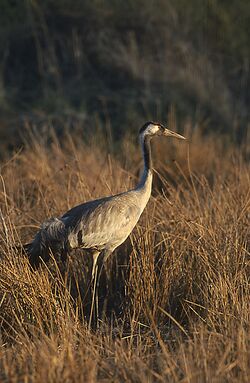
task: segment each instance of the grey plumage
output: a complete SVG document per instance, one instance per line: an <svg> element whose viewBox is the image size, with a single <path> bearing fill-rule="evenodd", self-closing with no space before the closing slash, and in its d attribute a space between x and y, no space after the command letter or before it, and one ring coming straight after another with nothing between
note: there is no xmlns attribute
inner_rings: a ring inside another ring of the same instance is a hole
<svg viewBox="0 0 250 383"><path fill-rule="evenodd" d="M144 125L140 131L140 137L144 158L144 171L138 186L130 191L84 203L74 207L60 217L51 219L43 223L40 229L31 243L25 246L31 265L37 268L42 258L46 263L49 259L51 254L58 255L65 259L67 255L72 249L79 248L92 250L93 256L93 263L92 276L94 275L94 271L97 260L100 253L104 252L106 257L126 239L129 235L138 221L147 203L151 193L152 177L152 165L150 147L150 140L153 136L158 135L172 136L178 138L184 139L185 138L169 130L157 123L149 122Z"/></svg>
<svg viewBox="0 0 250 383"><path fill-rule="evenodd" d="M27 252L29 256L29 261L33 267L38 267L41 258L46 262L50 259L50 249L54 255L59 255L63 258L65 258L68 250L67 239L67 233L66 228L64 224L60 219L56 218L51 218L42 224L40 229L30 244L26 244L24 247Z"/></svg>

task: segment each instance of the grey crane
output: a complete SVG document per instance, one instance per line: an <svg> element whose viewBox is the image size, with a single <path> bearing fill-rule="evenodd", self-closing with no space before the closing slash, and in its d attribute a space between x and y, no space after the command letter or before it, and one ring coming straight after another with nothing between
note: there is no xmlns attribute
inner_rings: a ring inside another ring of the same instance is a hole
<svg viewBox="0 0 250 383"><path fill-rule="evenodd" d="M168 129L159 123L150 121L144 124L139 132L139 136L143 154L144 164L144 169L140 180L137 186L133 189L119 194L98 199L84 203L74 207L58 218L52 218L44 222L32 242L24 246L29 258L30 263L35 269L40 263L41 259L46 262L50 259L50 254L60 255L64 261L67 255L71 250L76 248L87 249L91 251L93 259L92 270L92 279L94 275L100 253L103 253L103 262L121 244L126 240L138 221L151 195L152 177L152 163L150 141L153 136L165 136L174 137L180 139L186 139L181 135L176 133Z"/></svg>
<svg viewBox="0 0 250 383"><path fill-rule="evenodd" d="M58 218L52 218L42 224L40 229L31 243L24 246L29 258L30 263L34 268L38 267L41 260L48 261L51 253L55 255L60 255L64 260L71 250L78 248L91 250L93 259L92 268L92 281L94 278L94 289L91 308L90 321L91 322L96 284L97 268L97 261L100 254L103 253L103 263L112 252L121 244L126 240L138 221L151 195L152 179L152 163L150 141L153 136L165 136L174 137L180 139L186 138L168 129L159 123L153 122L146 122L139 131L139 136L143 154L144 164L144 170L138 184L134 189L115 195L87 202L74 207Z"/></svg>

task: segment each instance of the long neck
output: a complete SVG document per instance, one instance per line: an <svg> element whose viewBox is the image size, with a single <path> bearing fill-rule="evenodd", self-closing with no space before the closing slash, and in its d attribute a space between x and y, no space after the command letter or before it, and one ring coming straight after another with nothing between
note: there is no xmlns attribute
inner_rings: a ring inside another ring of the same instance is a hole
<svg viewBox="0 0 250 383"><path fill-rule="evenodd" d="M140 139L141 146L142 148L144 163L144 169L140 180L138 186L138 188L149 187L151 192L152 176L152 160L151 153L150 138L147 136L142 136Z"/></svg>
<svg viewBox="0 0 250 383"><path fill-rule="evenodd" d="M143 153L144 163L144 170L148 171L152 171L152 160L151 151L150 140L149 136L146 136L141 139L141 144Z"/></svg>

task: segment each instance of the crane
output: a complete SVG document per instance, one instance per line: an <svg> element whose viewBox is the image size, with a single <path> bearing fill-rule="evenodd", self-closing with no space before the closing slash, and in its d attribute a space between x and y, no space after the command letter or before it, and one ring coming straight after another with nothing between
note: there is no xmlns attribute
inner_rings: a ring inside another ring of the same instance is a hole
<svg viewBox="0 0 250 383"><path fill-rule="evenodd" d="M50 254L61 256L64 261L70 251L77 248L90 250L93 258L92 267L92 280L96 278L98 257L102 253L104 263L110 254L120 245L125 241L137 223L151 195L152 181L152 162L150 140L156 136L160 136L171 137L185 140L185 137L168 129L159 123L150 121L145 123L141 128L139 132L139 137L143 155L144 163L144 169L138 184L134 189L118 194L86 202L74 207L59 217L50 219L44 222L31 243L23 245L28 255L31 266L37 268L42 260L46 263L50 258Z"/></svg>

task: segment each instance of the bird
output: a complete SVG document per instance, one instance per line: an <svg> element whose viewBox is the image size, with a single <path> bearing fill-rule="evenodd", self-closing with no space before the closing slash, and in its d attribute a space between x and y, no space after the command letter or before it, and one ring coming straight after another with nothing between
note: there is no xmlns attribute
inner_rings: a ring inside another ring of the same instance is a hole
<svg viewBox="0 0 250 383"><path fill-rule="evenodd" d="M103 265L114 250L124 242L130 234L137 223L149 200L151 194L153 174L151 150L150 142L153 137L170 137L185 140L186 138L157 122L149 121L144 124L139 131L139 139L143 156L144 165L142 174L136 187L128 191L98 199L85 202L74 207L69 210L61 216L51 218L43 223L31 243L24 245L25 252L28 256L31 267L37 269L42 261L47 263L52 255L59 256L65 261L69 253L74 249L84 249L89 250L92 254L92 267L91 280L95 280L94 287L96 284L96 279L98 266L97 262L101 253ZM92 304L91 313L93 308L93 299Z"/></svg>
<svg viewBox="0 0 250 383"><path fill-rule="evenodd" d="M143 171L140 179L136 187L128 191L98 199L85 202L74 207L69 210L60 217L50 218L43 223L31 243L24 245L30 263L33 268L37 268L43 259L44 263L50 260L51 254L59 255L64 261L72 249L85 249L91 251L93 260L92 265L92 278L93 278L98 258L101 253L103 254L103 262L105 262L109 256L119 246L125 241L130 234L137 223L149 200L151 194L153 173L150 141L154 137L158 137L165 136L185 140L185 137L167 128L160 123L149 121L144 124L139 131L139 139L142 151L144 163Z"/></svg>

